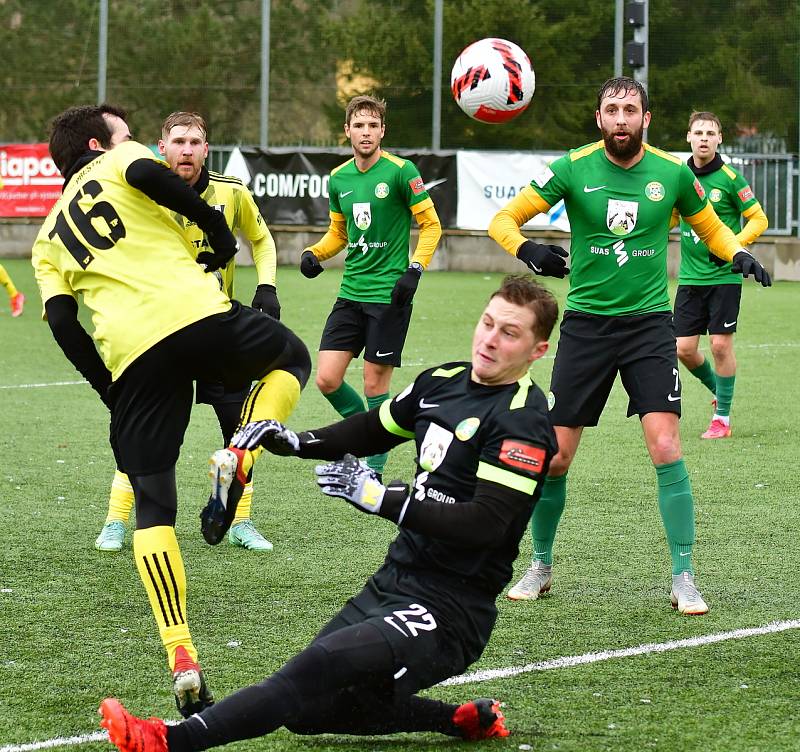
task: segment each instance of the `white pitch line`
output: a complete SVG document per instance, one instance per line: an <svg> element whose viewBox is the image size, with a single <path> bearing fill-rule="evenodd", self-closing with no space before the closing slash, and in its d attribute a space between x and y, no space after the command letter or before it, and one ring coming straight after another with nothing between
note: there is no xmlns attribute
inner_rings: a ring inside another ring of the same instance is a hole
<svg viewBox="0 0 800 752"><path fill-rule="evenodd" d="M784 621L772 622L761 627L745 628L719 633L660 643L650 643L623 649L588 653L581 655L564 657L517 667L483 670L450 678L440 683L443 687L510 677L525 673L571 667L615 659L665 652L685 648L699 647L725 641L782 632L788 630L800 628L800 619Z"/></svg>
<svg viewBox="0 0 800 752"><path fill-rule="evenodd" d="M7 745L0 748L0 752L32 752L36 750L47 749L81 744L106 740L109 737L106 731L95 732L67 737L58 737L40 742L36 742L14 745Z"/></svg>
<svg viewBox="0 0 800 752"><path fill-rule="evenodd" d="M76 381L67 381L43 383L36 383L12 385L0 385L0 389L22 389L37 388L59 386L68 386L85 384L89 383L85 380L80 380Z"/></svg>
<svg viewBox="0 0 800 752"><path fill-rule="evenodd" d="M632 657L686 648L699 647L725 641L777 633L800 628L800 619L772 622L761 627L744 628L731 631L659 643L650 643L623 649L588 653L580 655L564 657L517 667L483 670L454 677L443 682L438 686L449 686L480 682L511 677L525 673L571 667L620 658ZM106 731L90 733L68 737L59 737L47 740L22 744L12 744L0 747L0 752L30 752L105 740L107 736Z"/></svg>

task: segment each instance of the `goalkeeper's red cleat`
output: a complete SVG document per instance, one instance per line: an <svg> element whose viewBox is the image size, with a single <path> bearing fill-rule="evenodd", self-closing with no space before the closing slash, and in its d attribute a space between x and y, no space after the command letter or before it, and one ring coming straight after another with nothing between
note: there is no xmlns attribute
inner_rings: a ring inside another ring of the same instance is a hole
<svg viewBox="0 0 800 752"><path fill-rule="evenodd" d="M481 740L493 737L505 737L510 735L510 731L504 725L504 716L500 710L500 703L495 699L482 698L460 705L456 710L453 716L453 723L459 730L463 738L469 740Z"/></svg>
<svg viewBox="0 0 800 752"><path fill-rule="evenodd" d="M108 731L109 741L113 744L122 752L169 752L166 737L167 729L163 720L157 718L141 719L129 713L117 699L108 698L103 700L99 708L102 718L100 725Z"/></svg>

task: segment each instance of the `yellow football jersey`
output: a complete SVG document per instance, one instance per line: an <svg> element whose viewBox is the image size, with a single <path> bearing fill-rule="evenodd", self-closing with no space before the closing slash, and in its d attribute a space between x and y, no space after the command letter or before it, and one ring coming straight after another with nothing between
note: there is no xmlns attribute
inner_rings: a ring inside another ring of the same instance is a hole
<svg viewBox="0 0 800 752"><path fill-rule="evenodd" d="M43 224L33 247L32 261L43 302L57 295L80 296L92 312L93 334L102 358L115 381L135 358L169 335L202 318L228 310L230 303L213 275L206 274L197 263L190 244L163 208L125 181L125 171L131 163L142 158L155 159L151 151L141 144L128 141L99 156L75 173Z"/></svg>
<svg viewBox="0 0 800 752"><path fill-rule="evenodd" d="M208 186L199 194L207 203L224 214L228 225L234 235L241 232L251 244L253 256L257 269L259 283L275 285L276 265L276 253L274 241L247 187L237 178L208 171ZM204 250L210 250L207 240L202 230L194 223L179 214L171 212L173 219L183 228L192 247L195 256ZM232 299L234 292L234 278L235 262L233 258L221 272L225 291Z"/></svg>

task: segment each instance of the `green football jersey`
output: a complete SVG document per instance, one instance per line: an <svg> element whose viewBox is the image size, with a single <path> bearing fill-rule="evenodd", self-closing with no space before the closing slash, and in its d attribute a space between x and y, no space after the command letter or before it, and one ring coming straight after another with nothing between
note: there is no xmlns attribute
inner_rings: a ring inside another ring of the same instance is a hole
<svg viewBox="0 0 800 752"><path fill-rule="evenodd" d="M676 157L646 145L643 158L631 168L624 169L609 161L601 141L572 151L552 163L544 173L531 181L531 188L552 207L563 197L571 228L570 283L566 308L591 314L617 316L671 310L668 292L667 259L668 233L673 207L689 217L702 210L707 203L704 190L687 165Z"/></svg>
<svg viewBox="0 0 800 752"><path fill-rule="evenodd" d="M736 234L741 230L741 216L744 211L757 203L754 193L745 178L733 168L723 164L719 169L707 174L696 176L704 188L715 211L723 223ZM732 272L730 262L719 266L708 259L708 247L702 242L688 223L681 217L681 260L679 274L679 285L699 285L742 284L742 274Z"/></svg>
<svg viewBox="0 0 800 752"><path fill-rule="evenodd" d="M397 280L409 266L409 238L412 214L411 208L426 201L432 204L416 166L411 162L382 151L380 159L365 172L358 171L353 158L331 171L329 183L329 202L331 214L343 217L346 223L348 241L344 273L338 297L361 302L389 303L392 290Z"/></svg>

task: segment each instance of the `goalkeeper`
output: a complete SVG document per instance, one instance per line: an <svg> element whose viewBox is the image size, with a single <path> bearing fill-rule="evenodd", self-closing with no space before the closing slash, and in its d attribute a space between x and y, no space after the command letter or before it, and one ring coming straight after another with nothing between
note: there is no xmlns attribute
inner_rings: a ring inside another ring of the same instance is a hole
<svg viewBox="0 0 800 752"><path fill-rule="evenodd" d="M508 277L490 299L474 331L471 362L456 362L429 369L391 401L327 427L296 434L275 421L251 422L233 440L242 450L263 446L275 453L329 461L315 468L322 493L343 498L360 510L386 518L400 528L383 565L302 652L262 682L243 689L180 724L167 727L162 720L135 718L115 698L102 701L101 712L112 742L123 752L178 752L198 750L268 734L282 726L301 734L334 733L367 734L430 731L473 740L508 735L497 701L482 699L457 705L417 696L417 692L464 671L484 650L497 617L495 599L511 577L513 563L556 446L544 395L527 374L530 365L545 354L559 310L551 293L528 277ZM389 449L414 438L418 459L413 488L397 480L385 487L370 468L353 457Z"/></svg>

